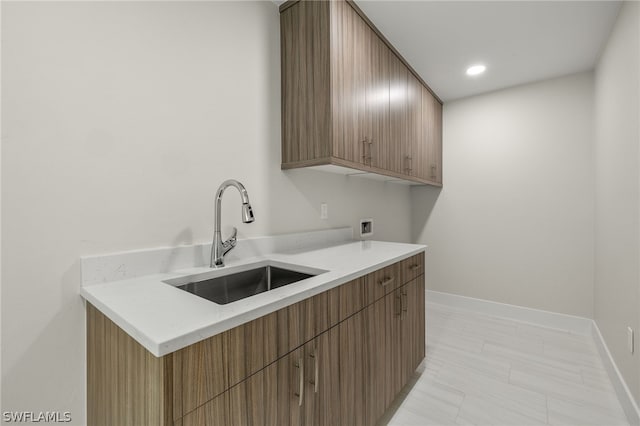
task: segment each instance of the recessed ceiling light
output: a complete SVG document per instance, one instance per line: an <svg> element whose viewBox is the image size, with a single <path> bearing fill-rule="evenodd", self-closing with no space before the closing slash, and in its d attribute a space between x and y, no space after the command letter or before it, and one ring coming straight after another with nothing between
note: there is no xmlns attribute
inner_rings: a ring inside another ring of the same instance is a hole
<svg viewBox="0 0 640 426"><path fill-rule="evenodd" d="M479 65L474 65L470 67L466 70L466 74L469 76L474 76L479 75L485 72L487 66L478 64Z"/></svg>

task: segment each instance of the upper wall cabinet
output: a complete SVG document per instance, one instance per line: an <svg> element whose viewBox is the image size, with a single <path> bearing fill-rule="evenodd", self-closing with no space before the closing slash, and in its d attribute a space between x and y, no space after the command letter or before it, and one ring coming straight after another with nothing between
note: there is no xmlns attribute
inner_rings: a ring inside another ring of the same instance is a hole
<svg viewBox="0 0 640 426"><path fill-rule="evenodd" d="M281 5L282 103L282 169L311 167L348 173L367 172L421 184L442 186L442 103L373 25L352 1L339 0L335 1L290 1Z"/></svg>

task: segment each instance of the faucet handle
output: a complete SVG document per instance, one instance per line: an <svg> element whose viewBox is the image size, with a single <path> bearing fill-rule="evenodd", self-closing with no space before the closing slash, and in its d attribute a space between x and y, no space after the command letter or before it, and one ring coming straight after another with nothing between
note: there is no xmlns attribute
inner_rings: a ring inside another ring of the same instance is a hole
<svg viewBox="0 0 640 426"><path fill-rule="evenodd" d="M233 231L231 237L222 243L223 250L223 254L225 254L236 246L237 238L237 228L233 226Z"/></svg>
<svg viewBox="0 0 640 426"><path fill-rule="evenodd" d="M237 228L235 227L233 227L233 231L231 236L228 240L230 243L231 241L233 245L235 245L237 240Z"/></svg>

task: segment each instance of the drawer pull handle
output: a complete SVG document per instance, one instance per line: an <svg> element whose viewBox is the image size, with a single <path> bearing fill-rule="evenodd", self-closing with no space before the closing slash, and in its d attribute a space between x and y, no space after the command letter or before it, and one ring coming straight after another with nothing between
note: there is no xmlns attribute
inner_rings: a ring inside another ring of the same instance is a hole
<svg viewBox="0 0 640 426"><path fill-rule="evenodd" d="M409 270L413 271L414 270L418 269L422 266L419 264L414 264L410 266L409 265Z"/></svg>
<svg viewBox="0 0 640 426"><path fill-rule="evenodd" d="M302 406L303 402L304 390L304 363L303 365L304 359L302 358L301 357L295 365L295 367L299 369L299 391L298 393L294 393L294 395L298 397L299 401L299 406Z"/></svg>
<svg viewBox="0 0 640 426"><path fill-rule="evenodd" d="M383 279L379 281L379 284L383 287L384 287L394 282L394 277L384 277Z"/></svg>
<svg viewBox="0 0 640 426"><path fill-rule="evenodd" d="M313 386L314 384L314 393L318 393L318 388L319 366L319 361L317 355L317 347L311 355L310 353L310 357L314 359L314 379L309 381Z"/></svg>

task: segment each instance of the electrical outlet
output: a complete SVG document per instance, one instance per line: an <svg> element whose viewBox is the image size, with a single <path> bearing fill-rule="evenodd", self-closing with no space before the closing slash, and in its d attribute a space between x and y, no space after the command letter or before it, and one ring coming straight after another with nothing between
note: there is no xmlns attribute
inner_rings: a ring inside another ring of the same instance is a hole
<svg viewBox="0 0 640 426"><path fill-rule="evenodd" d="M328 204L326 203L321 203L320 208L320 218L324 220L328 219Z"/></svg>
<svg viewBox="0 0 640 426"><path fill-rule="evenodd" d="M634 350L634 332L632 328L628 326L627 331L627 343L629 352L633 354Z"/></svg>

